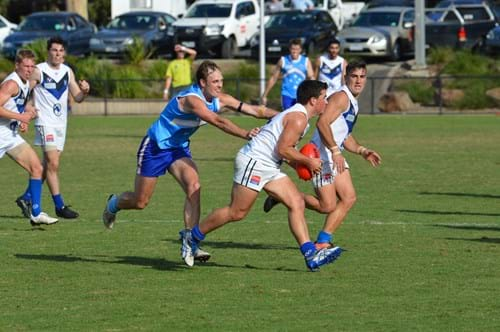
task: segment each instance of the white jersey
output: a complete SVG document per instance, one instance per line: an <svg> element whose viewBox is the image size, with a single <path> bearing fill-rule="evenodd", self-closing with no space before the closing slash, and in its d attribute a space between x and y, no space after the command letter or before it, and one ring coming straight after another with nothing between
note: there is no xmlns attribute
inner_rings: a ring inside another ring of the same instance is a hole
<svg viewBox="0 0 500 332"><path fill-rule="evenodd" d="M248 142L245 146L240 149L240 152L252 158L261 162L262 164L279 168L282 162L282 159L277 150L278 141L284 128L283 123L283 118L288 114L292 112L299 112L304 114L308 120L308 115L305 107L301 104L297 103L288 109L276 115L265 125L261 129L259 133ZM309 128L309 124L308 124L301 136L302 138Z"/></svg>
<svg viewBox="0 0 500 332"><path fill-rule="evenodd" d="M341 88L342 84L342 79L344 63L344 58L340 56L336 56L335 60L330 58L328 54L320 55L319 73L317 79L328 84L327 97Z"/></svg>
<svg viewBox="0 0 500 332"><path fill-rule="evenodd" d="M338 93L345 93L349 99L349 104L345 110L341 113L337 119L330 124L331 129L337 146L342 150L344 149L344 142L351 133L356 122L359 108L358 107L358 102L346 85L343 85ZM329 160L331 157L331 152L322 142L318 129L316 129L313 135L312 142L319 148L322 160Z"/></svg>
<svg viewBox="0 0 500 332"><path fill-rule="evenodd" d="M12 72L3 80L2 84L10 80L14 81L18 85L19 91L17 95L9 98L3 106L7 110L12 112L23 113L25 108L26 103L28 99L29 93L29 81L23 82L22 80L16 72ZM17 121L12 119L0 118L0 125L2 128L2 130L6 130L3 128L9 128L10 131L17 129Z"/></svg>
<svg viewBox="0 0 500 332"><path fill-rule="evenodd" d="M71 77L71 70L68 66L61 64L58 69L51 68L48 63L44 62L37 65L41 75L40 83L35 86L34 91L34 100L35 108L40 111L38 117L35 121L35 125L58 127L65 127L67 123L68 101L69 84Z"/></svg>

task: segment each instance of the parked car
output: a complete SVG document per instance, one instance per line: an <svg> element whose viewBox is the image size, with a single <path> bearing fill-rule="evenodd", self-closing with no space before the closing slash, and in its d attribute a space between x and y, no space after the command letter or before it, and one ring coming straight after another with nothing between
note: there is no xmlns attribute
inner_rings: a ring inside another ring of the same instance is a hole
<svg viewBox="0 0 500 332"><path fill-rule="evenodd" d="M265 27L266 57L271 58L277 58L287 53L290 39L301 38L304 51L310 55L316 51L324 49L335 35L338 30L336 25L328 11L321 9L315 9L306 11L294 10L277 12L270 15ZM252 39L251 44L251 52L253 57L258 57L259 51L259 33L256 33Z"/></svg>
<svg viewBox="0 0 500 332"><path fill-rule="evenodd" d="M177 43L187 47L194 48L200 53L204 54L217 55L223 58L231 58L238 53L238 49L248 46L251 38L258 30L260 15L260 8L256 0L196 0L188 9L185 15L174 23L174 32Z"/></svg>
<svg viewBox="0 0 500 332"><path fill-rule="evenodd" d="M133 43L134 36L142 38L147 51L152 53L153 56L166 55L172 55L174 46L173 42L174 36L169 30L176 19L167 13L151 11L133 11L117 16L104 28L97 32L90 41L90 51L98 56L117 57L123 57L126 53L127 47Z"/></svg>
<svg viewBox="0 0 500 332"><path fill-rule="evenodd" d="M366 10L379 7L414 7L415 0L373 0L367 3L366 3L362 10Z"/></svg>
<svg viewBox="0 0 500 332"><path fill-rule="evenodd" d="M89 53L89 45L90 39L96 30L95 25L89 22L77 13L67 12L38 12L30 15L25 18L14 32L6 37L3 44L2 51L5 57L13 59L18 49L38 39L46 39L57 35L63 38L67 44L66 48L69 54L76 55L85 55Z"/></svg>
<svg viewBox="0 0 500 332"><path fill-rule="evenodd" d="M411 54L414 52L413 37L413 31L415 14L413 7L378 7L365 10L360 13L351 26L343 30L337 35L337 39L341 42L341 53L372 57L388 57L394 61L399 59L405 54Z"/></svg>
<svg viewBox="0 0 500 332"><path fill-rule="evenodd" d="M445 47L479 49L486 35L496 24L495 16L489 6L485 2L478 5L452 5L441 10L443 13L438 21L428 19L425 25L426 44L430 47ZM439 9L434 8L430 11L434 12Z"/></svg>
<svg viewBox="0 0 500 332"><path fill-rule="evenodd" d="M487 33L481 46L482 50L483 51L487 54L496 55L500 55L500 26L496 26Z"/></svg>
<svg viewBox="0 0 500 332"><path fill-rule="evenodd" d="M15 24L9 21L4 17L0 15L0 48L3 44L3 41L9 34L13 32L13 29L17 28L17 24Z"/></svg>

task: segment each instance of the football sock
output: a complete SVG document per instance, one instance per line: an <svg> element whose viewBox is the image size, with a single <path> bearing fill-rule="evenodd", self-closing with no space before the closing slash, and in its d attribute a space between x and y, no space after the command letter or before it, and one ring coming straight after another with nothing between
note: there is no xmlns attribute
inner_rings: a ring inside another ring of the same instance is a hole
<svg viewBox="0 0 500 332"><path fill-rule="evenodd" d="M118 196L114 195L108 202L107 208L110 213L116 214L120 210L117 205L118 203Z"/></svg>
<svg viewBox="0 0 500 332"><path fill-rule="evenodd" d="M205 234L203 234L200 230L198 225L197 225L191 230L192 238L197 242L199 242L204 240L205 238Z"/></svg>
<svg viewBox="0 0 500 332"><path fill-rule="evenodd" d="M52 195L52 197L54 204L56 208L57 209L62 209L64 206L64 202L62 197L61 194L56 194L58 195Z"/></svg>
<svg viewBox="0 0 500 332"><path fill-rule="evenodd" d="M311 241L307 241L309 242L306 242L300 246L300 250L301 252L304 256L307 259L311 257L315 254L316 250L315 246Z"/></svg>
<svg viewBox="0 0 500 332"><path fill-rule="evenodd" d="M320 231L317 238L317 243L328 243L333 241L333 234L329 234L329 233L322 231Z"/></svg>
<svg viewBox="0 0 500 332"><path fill-rule="evenodd" d="M30 192L32 199L32 215L36 217L40 214L41 210L41 202L42 184L42 180L40 179L30 179L29 182L29 186Z"/></svg>
<svg viewBox="0 0 500 332"><path fill-rule="evenodd" d="M30 186L28 183L28 186L26 190L21 197L22 197L23 200L27 201L31 201L32 198L30 190Z"/></svg>

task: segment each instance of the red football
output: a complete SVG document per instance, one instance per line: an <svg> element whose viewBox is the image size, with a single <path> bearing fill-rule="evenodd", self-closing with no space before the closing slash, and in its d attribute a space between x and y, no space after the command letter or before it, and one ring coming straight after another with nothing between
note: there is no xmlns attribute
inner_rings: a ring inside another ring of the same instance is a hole
<svg viewBox="0 0 500 332"><path fill-rule="evenodd" d="M312 143L307 143L300 149L300 153L310 158L319 158L320 154L318 148ZM296 167L296 171L300 179L307 181L311 179L312 177L312 173L305 165L299 164Z"/></svg>

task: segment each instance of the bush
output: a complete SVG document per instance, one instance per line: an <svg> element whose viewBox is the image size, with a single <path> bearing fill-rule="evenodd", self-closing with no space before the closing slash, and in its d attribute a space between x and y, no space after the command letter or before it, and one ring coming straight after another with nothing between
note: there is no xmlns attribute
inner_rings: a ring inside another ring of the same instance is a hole
<svg viewBox="0 0 500 332"><path fill-rule="evenodd" d="M134 36L132 44L127 46L127 52L126 50L125 60L129 63L135 65L139 65L145 60L151 57L154 52L153 49L148 50L145 45L144 41L141 37Z"/></svg>
<svg viewBox="0 0 500 332"><path fill-rule="evenodd" d="M419 103L423 105L432 105L434 101L434 88L430 82L422 79L416 80L406 80L402 82L397 82L396 87L395 85L396 90L401 91L407 91L412 101Z"/></svg>

